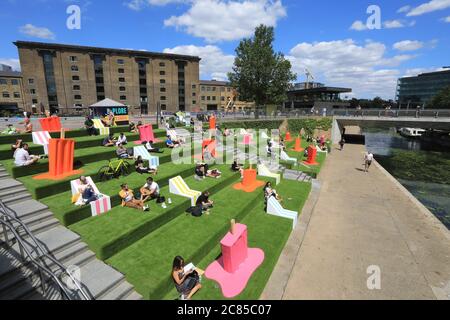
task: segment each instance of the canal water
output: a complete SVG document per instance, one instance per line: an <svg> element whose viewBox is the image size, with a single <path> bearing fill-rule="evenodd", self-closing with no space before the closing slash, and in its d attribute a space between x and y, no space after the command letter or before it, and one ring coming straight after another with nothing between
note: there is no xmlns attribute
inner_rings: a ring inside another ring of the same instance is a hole
<svg viewBox="0 0 450 320"><path fill-rule="evenodd" d="M386 130L372 129L367 128L362 130L366 137L366 145L367 149L373 152L377 161L405 187L437 217L446 227L450 229L450 148L417 140L405 138L396 133L395 129Z"/></svg>

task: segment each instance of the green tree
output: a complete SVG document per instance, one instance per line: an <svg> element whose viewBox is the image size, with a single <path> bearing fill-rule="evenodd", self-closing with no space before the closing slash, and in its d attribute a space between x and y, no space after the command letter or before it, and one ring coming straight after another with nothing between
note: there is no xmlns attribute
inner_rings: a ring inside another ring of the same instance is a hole
<svg viewBox="0 0 450 320"><path fill-rule="evenodd" d="M296 75L291 70L292 66L289 60L285 59L284 55L280 52L276 53L273 48L274 36L274 28L261 25L256 28L254 36L250 38L242 40L236 50L236 56L232 72L228 74L229 79L232 85L237 88L240 98L245 101L253 101L259 106L270 104L280 104L286 101L287 97L286 93L289 87L290 83L296 79Z"/></svg>
<svg viewBox="0 0 450 320"><path fill-rule="evenodd" d="M437 109L439 109L450 108L450 86L448 86L437 94L438 95L434 96L431 102L431 107Z"/></svg>

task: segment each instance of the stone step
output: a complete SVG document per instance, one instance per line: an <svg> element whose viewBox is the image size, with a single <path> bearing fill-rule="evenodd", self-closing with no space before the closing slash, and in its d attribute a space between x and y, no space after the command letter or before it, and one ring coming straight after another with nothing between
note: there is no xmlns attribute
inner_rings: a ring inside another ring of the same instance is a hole
<svg viewBox="0 0 450 320"><path fill-rule="evenodd" d="M113 290L123 282L125 278L122 274L110 267L104 263L96 259L92 261L81 267L81 282L88 290L91 295L96 299L101 296L106 294L110 291Z"/></svg>
<svg viewBox="0 0 450 320"><path fill-rule="evenodd" d="M7 206L12 210L15 211L19 219L25 219L26 217L31 215L40 213L48 210L47 206L35 200L31 199L30 200L26 200L19 203L12 204Z"/></svg>
<svg viewBox="0 0 450 320"><path fill-rule="evenodd" d="M125 298L131 294L134 288L128 282L124 281L121 283L116 287L105 294L99 297L98 296L98 300L121 300Z"/></svg>
<svg viewBox="0 0 450 320"><path fill-rule="evenodd" d="M143 300L143 297L139 294L136 292L134 292L132 293L123 300L131 300L136 301Z"/></svg>
<svg viewBox="0 0 450 320"><path fill-rule="evenodd" d="M29 228L49 220L54 219L54 214L49 211L44 211L44 212L31 215L28 216L20 220ZM12 223L15 227L19 225L17 222Z"/></svg>
<svg viewBox="0 0 450 320"><path fill-rule="evenodd" d="M12 194L8 196L5 196L2 200L5 205L10 206L14 204L18 204L23 202L24 201L28 200L32 200L32 196L25 190L26 191L21 191L17 193Z"/></svg>
<svg viewBox="0 0 450 320"><path fill-rule="evenodd" d="M0 187L0 192L5 190L9 190L13 188L19 187L23 187L22 183L18 181L11 178L7 179L4 179L1 184Z"/></svg>
<svg viewBox="0 0 450 320"><path fill-rule="evenodd" d="M18 283L19 284L7 290L0 292L0 300L18 300L25 295L30 292L35 290L39 286L41 282L39 276L34 276L26 278L26 281L22 281Z"/></svg>
<svg viewBox="0 0 450 320"><path fill-rule="evenodd" d="M51 217L51 218L44 219L46 220L35 222L37 223L30 226L27 226L31 233L35 236L36 236L57 226L61 223L55 218ZM28 236L24 231L23 229L19 229L20 235L25 239L29 238L28 237ZM8 229L7 235L8 233L8 239L12 241L15 237L13 233L9 230ZM0 235L0 239L4 240L4 235Z"/></svg>
<svg viewBox="0 0 450 320"><path fill-rule="evenodd" d="M9 178L10 177L8 173L5 171L1 172L0 173L0 180L2 180L2 181Z"/></svg>
<svg viewBox="0 0 450 320"><path fill-rule="evenodd" d="M15 194L21 192L27 192L27 190L21 183L20 185L14 186L8 187L10 188L5 188L0 190L0 199L4 200L4 198ZM0 185L3 185L3 181L7 181L10 179L4 179Z"/></svg>

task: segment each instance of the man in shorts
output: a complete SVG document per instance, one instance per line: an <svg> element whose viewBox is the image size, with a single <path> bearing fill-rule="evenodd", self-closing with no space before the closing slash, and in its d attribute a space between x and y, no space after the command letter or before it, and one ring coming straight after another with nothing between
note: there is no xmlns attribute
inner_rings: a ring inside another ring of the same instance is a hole
<svg viewBox="0 0 450 320"><path fill-rule="evenodd" d="M369 172L369 169L374 159L374 155L369 151L365 154L365 172Z"/></svg>

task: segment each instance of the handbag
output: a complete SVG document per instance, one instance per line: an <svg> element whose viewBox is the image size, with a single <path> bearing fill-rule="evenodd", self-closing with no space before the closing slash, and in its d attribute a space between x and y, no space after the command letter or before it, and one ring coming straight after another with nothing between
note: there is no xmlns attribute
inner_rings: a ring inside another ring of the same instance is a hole
<svg viewBox="0 0 450 320"><path fill-rule="evenodd" d="M163 196L161 196L156 199L156 203L161 204L159 203L164 203L166 202L166 198Z"/></svg>

